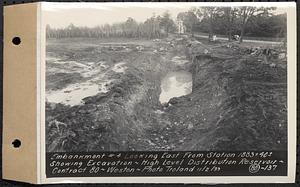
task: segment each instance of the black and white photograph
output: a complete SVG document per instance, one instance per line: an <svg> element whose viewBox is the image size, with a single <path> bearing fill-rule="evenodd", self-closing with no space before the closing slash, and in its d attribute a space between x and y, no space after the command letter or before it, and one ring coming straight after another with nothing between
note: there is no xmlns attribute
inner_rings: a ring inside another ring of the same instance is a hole
<svg viewBox="0 0 300 187"><path fill-rule="evenodd" d="M286 13L282 10L272 7L190 7L180 8L171 6L164 8L155 8L139 7L139 10L128 8L117 7L110 10L103 9L85 8L57 10L46 12L50 17L46 32L46 135L47 151L60 151L64 152L79 151L155 151L176 150L180 151L235 150L287 150L287 79L286 38ZM118 17L112 16L118 13Z"/></svg>
<svg viewBox="0 0 300 187"><path fill-rule="evenodd" d="M216 157L231 158L230 152L247 151L255 156L264 150L264 156L271 155L271 151L281 152L286 160L288 148L288 111L287 102L288 98L287 41L287 9L283 6L249 6L220 6L184 3L152 3L151 5L142 3L129 4L115 3L50 3L42 7L46 31L45 80L45 147L47 153L80 153L123 152L127 153L142 152L170 153L179 151L185 153L182 158L198 158L200 154L186 155L195 152L209 152Z"/></svg>

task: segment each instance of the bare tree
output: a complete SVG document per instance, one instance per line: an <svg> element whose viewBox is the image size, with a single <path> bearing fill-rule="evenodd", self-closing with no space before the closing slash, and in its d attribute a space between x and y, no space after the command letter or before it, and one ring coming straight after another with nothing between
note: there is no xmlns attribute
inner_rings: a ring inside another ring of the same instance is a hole
<svg viewBox="0 0 300 187"><path fill-rule="evenodd" d="M207 19L209 22L209 39L211 39L214 34L214 22L217 17L221 14L223 10L219 7L203 7L196 10L196 15L197 13L198 18L203 19Z"/></svg>
<svg viewBox="0 0 300 187"><path fill-rule="evenodd" d="M160 25L165 31L168 37L168 34L176 29L174 21L171 18L171 16L169 12L167 11L163 14L162 18L159 19Z"/></svg>
<svg viewBox="0 0 300 187"><path fill-rule="evenodd" d="M253 16L256 16L262 14L269 14L270 9L271 10L274 10L275 8L254 7L250 6L245 6L240 8L239 9L238 14L241 20L240 37L240 44L243 40L243 38L245 33L245 29L247 25Z"/></svg>
<svg viewBox="0 0 300 187"><path fill-rule="evenodd" d="M224 13L225 22L224 22L227 34L228 40L231 41L232 39L233 30L235 27L237 18L237 14L238 10L237 8L229 7L226 7L222 8L222 9Z"/></svg>
<svg viewBox="0 0 300 187"><path fill-rule="evenodd" d="M187 30L188 31L193 35L195 26L198 22L199 21L196 14L195 15L194 11L191 10L187 12L182 12L177 15L177 19L183 22L183 23Z"/></svg>

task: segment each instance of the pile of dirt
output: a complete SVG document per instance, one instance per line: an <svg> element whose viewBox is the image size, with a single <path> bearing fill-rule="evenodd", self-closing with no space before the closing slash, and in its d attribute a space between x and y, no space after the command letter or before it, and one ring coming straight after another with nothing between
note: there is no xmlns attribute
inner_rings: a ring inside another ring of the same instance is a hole
<svg viewBox="0 0 300 187"><path fill-rule="evenodd" d="M272 67L266 64L259 62L258 59L245 56L225 60L207 55L196 56L194 61L192 70L193 76L193 92L189 95L175 103L173 102L169 112L175 115L184 112L180 120L194 124L193 128L190 135L191 139L183 144L178 150L262 150L266 150L270 149L275 150L286 149L287 141L287 75L286 70L280 66Z"/></svg>
<svg viewBox="0 0 300 187"><path fill-rule="evenodd" d="M47 143L48 141L47 151L91 151L100 151L107 150L111 151L122 150L128 150L128 135L133 132L139 135L143 127L141 126L137 126L130 114L130 111L124 105L135 91L141 83L141 74L138 72L132 72L132 73L124 75L118 82L114 83L109 92L105 93L99 93L98 95L90 97L84 99L85 104L72 107L60 104L46 104L46 121Z"/></svg>

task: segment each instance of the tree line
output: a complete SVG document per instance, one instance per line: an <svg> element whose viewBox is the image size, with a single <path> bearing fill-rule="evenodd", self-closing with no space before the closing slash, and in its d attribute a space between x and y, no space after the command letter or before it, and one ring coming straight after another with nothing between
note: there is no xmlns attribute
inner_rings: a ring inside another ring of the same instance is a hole
<svg viewBox="0 0 300 187"><path fill-rule="evenodd" d="M286 38L286 14L282 14L274 15L273 13L276 8L272 8L244 6L242 7L208 7L192 8L186 12L182 12L177 15L176 20L171 19L171 15L168 11L161 15L156 16L154 15L143 22L139 23L137 21L130 17L124 22L111 24L107 24L91 28L87 27L79 27L72 24L64 28L52 28L47 24L46 31L47 38L85 37L94 38L117 37L142 38L158 38L167 37L169 33L173 33L177 32L179 22L183 24L186 32L192 34L200 32L208 33L211 38L214 34L225 35L231 40L233 35L239 35L241 43L244 37L244 36L267 37L277 37Z"/></svg>
<svg viewBox="0 0 300 187"><path fill-rule="evenodd" d="M241 7L212 7L192 8L187 12L183 12L178 14L177 19L183 20L183 24L184 24L188 32L192 33L196 32L200 32L209 33L209 37L215 34L227 35L228 40L232 40L233 35L240 35L240 39L241 43L244 37L244 36L265 37L271 37L276 38L278 37L285 38L287 29L286 20L286 14L274 14L275 7L259 7L243 6Z"/></svg>
<svg viewBox="0 0 300 187"><path fill-rule="evenodd" d="M117 37L140 38L160 38L168 36L168 34L176 31L176 26L175 22L171 18L170 12L166 12L161 16L157 16L153 15L152 17L147 19L145 22L139 23L137 21L130 17L123 23L107 24L91 28L87 27L78 27L71 23L68 27L64 28L55 29L50 27L50 25L46 25L46 32L47 38L55 38L78 37L100 38L113 37Z"/></svg>

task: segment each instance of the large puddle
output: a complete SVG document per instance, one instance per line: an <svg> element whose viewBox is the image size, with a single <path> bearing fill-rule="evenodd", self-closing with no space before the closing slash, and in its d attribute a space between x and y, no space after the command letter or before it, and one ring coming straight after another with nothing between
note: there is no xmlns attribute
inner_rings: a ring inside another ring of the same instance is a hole
<svg viewBox="0 0 300 187"><path fill-rule="evenodd" d="M171 72L166 75L163 79L161 83L161 92L160 97L159 99L161 103L165 103L169 101L171 98L176 97L177 97L189 94L192 92L192 74L186 71L178 71L174 72Z"/></svg>
<svg viewBox="0 0 300 187"><path fill-rule="evenodd" d="M84 82L86 83L78 83L70 85L67 87L61 90L56 91L48 92L46 98L48 102L58 103L62 103L70 106L79 105L83 103L82 99L89 96L93 96L101 92L107 92L107 90L104 84L100 84L100 85L89 82Z"/></svg>
<svg viewBox="0 0 300 187"><path fill-rule="evenodd" d="M68 85L67 87L60 90L46 90L46 99L48 102L59 103L65 104L70 106L79 105L83 103L82 99L91 96L93 96L101 92L103 93L108 92L107 86L112 80L107 78L106 74L109 72L119 73L123 73L126 69L126 62L120 62L112 66L107 65L105 61L95 62L91 62L81 63L73 61L62 62L55 58L47 58L47 73L56 73L60 72L71 73L77 72L81 74L87 80L83 82Z"/></svg>

